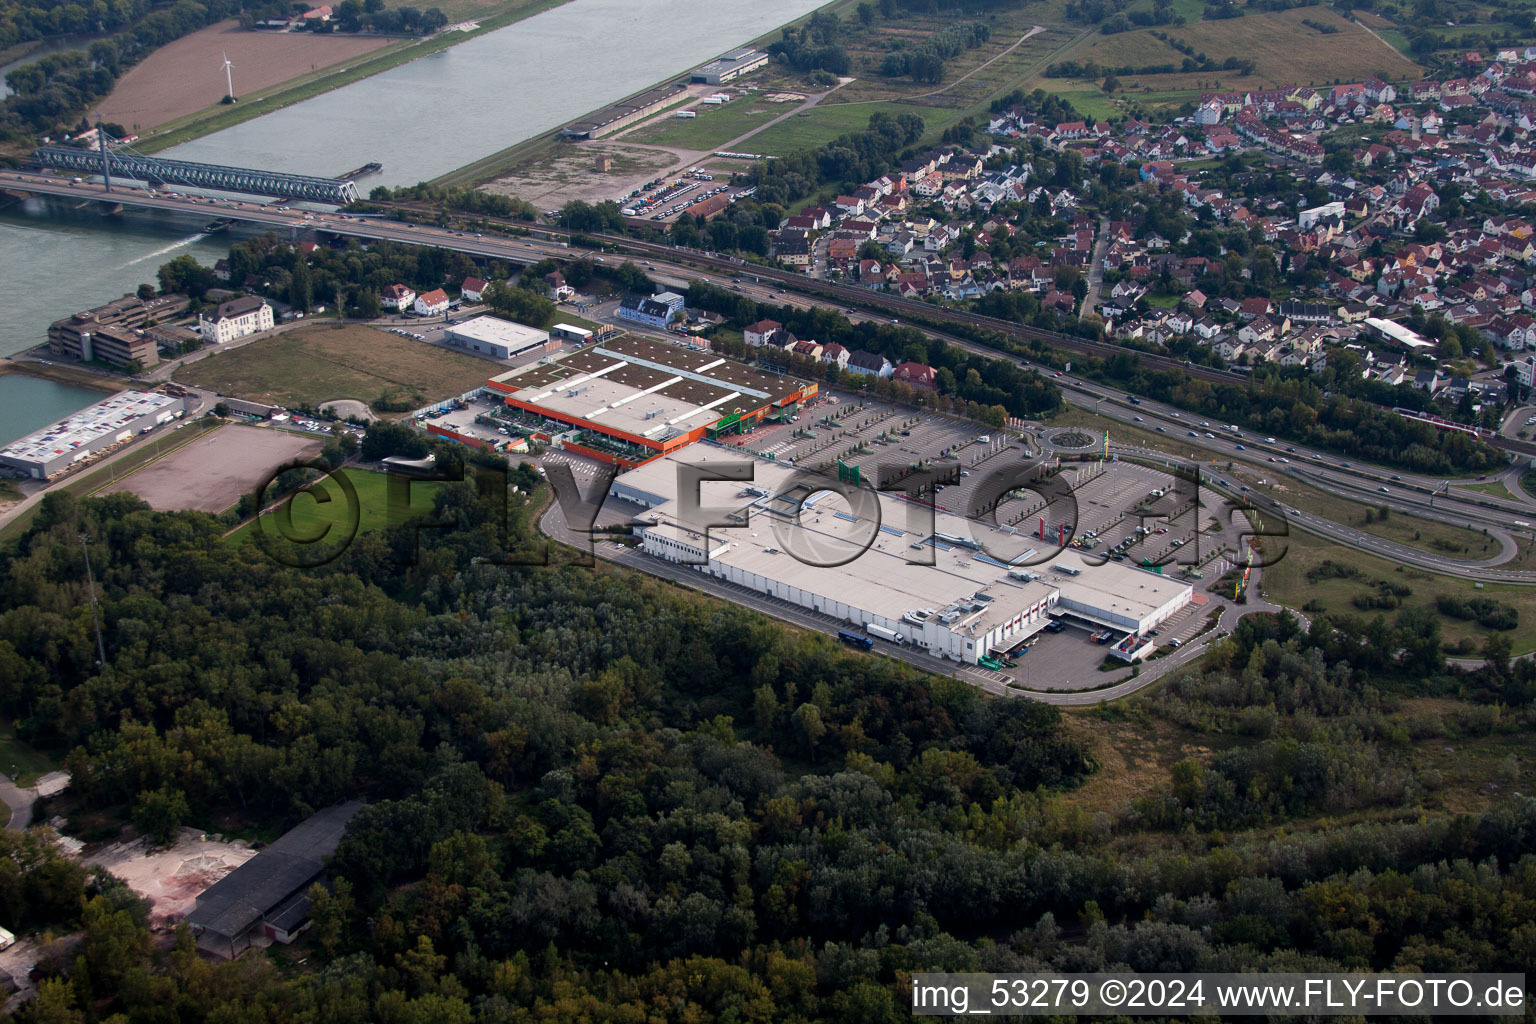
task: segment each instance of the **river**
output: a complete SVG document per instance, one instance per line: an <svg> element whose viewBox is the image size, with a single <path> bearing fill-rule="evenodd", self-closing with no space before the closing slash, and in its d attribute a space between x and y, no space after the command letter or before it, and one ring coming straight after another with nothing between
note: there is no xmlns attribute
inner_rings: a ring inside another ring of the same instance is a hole
<svg viewBox="0 0 1536 1024"><path fill-rule="evenodd" d="M415 183L483 158L699 64L823 5L823 0L572 0L564 5L353 84L175 148L167 154L180 158L330 176L374 160L384 163L383 173L364 179L361 187ZM157 266L186 252L209 264L227 251L229 235L204 236L187 220L133 212L111 217L73 209L69 203L35 200L0 212L0 256L7 313L0 321L0 357L40 344L52 320L117 297L142 282L153 282ZM53 412L32 423L0 404L0 445L56 416Z"/></svg>
<svg viewBox="0 0 1536 1024"><path fill-rule="evenodd" d="M297 173L336 175L373 160L384 163L382 174L364 179L362 186L413 184L435 177L516 144L701 63L821 6L826 0L574 0L559 7L332 92L169 150L167 155L190 160L244 164Z"/></svg>

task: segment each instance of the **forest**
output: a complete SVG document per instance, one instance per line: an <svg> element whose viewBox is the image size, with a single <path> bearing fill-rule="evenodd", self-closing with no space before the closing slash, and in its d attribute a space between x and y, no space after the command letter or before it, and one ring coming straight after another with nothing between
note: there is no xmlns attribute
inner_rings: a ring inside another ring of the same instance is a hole
<svg viewBox="0 0 1536 1024"><path fill-rule="evenodd" d="M392 564L408 537L396 530L368 535L322 570L286 569L220 537L221 525L199 513L153 513L133 496L50 497L29 531L0 553L0 709L30 743L65 754L76 785L49 809L104 839L147 804L204 827L288 824L343 797L368 799L333 860L333 886L313 889L315 926L281 972L258 952L230 965L203 961L186 931L152 937L141 901L26 837L5 837L0 870L0 925L80 933L80 945L44 947L40 995L14 1018L28 1024L98 1020L340 1021L885 1022L908 1019L900 994L912 970L1520 970L1536 956L1536 801L1516 794L1453 796L1419 749L1509 743L1529 728L1536 669L1489 646L1490 667L1470 674L1444 665L1433 615L1246 619L1203 660L1144 698L1079 713L1078 729L1047 704L998 698L619 569L486 565L499 543L493 498L469 484L445 486L437 500L459 529L423 532L415 564ZM1125 804L1089 811L1077 796L1103 769L1081 736L1175 730L1200 749ZM107 662L98 668L80 568L80 533L87 532L101 600ZM524 500L538 478L520 467L509 532L515 546L535 545ZM1527 790L1528 762L1512 754L1496 777Z"/></svg>

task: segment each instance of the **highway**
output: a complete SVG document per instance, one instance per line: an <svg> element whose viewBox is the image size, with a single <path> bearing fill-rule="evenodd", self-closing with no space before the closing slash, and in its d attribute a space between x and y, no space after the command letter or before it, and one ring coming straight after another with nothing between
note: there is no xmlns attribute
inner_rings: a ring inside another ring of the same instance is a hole
<svg viewBox="0 0 1536 1024"><path fill-rule="evenodd" d="M1032 367L1055 378L1070 403L1148 430L1164 429L1175 452L1187 437L1193 453L1205 450L1219 466L1235 459L1363 503L1486 532L1502 549L1496 556L1480 561L1456 559L1389 541L1256 494L1248 495L1258 507L1269 506L1297 526L1326 538L1424 569L1488 581L1536 584L1536 571L1498 568L1516 554L1513 530L1530 531L1523 523L1536 523L1536 508L1523 502L1475 492L1446 492L1446 481L1399 473L1243 433L1240 437L1179 410L1144 399L1134 404L1123 392L1041 366ZM248 200L146 190L118 183L109 194L95 181L74 182L60 174L0 171L0 186L73 200L115 202L267 226L284 233L322 232L365 239L383 239L448 248L474 256L526 263L575 256L560 229L506 222L513 230L536 230L538 234L509 237L330 211L293 208ZM792 272L746 264L709 254L614 237L601 240L649 258L639 261L651 276L681 284L694 279L713 280L699 271L709 267L716 282L762 301L865 310L855 317L901 320L869 313L910 310L924 319L982 325L1024 342L1044 342L1055 348L1103 357L1125 351L1121 347L1027 327L852 287L814 280ZM1145 366L1178 368L1194 376L1229 383L1241 380L1238 375L1146 353L1137 353ZM1024 367L1032 364L976 342L924 326L925 331L963 349L988 358L1012 359ZM1511 452L1536 454L1536 445L1511 436L1495 442ZM624 258L579 250L596 260Z"/></svg>

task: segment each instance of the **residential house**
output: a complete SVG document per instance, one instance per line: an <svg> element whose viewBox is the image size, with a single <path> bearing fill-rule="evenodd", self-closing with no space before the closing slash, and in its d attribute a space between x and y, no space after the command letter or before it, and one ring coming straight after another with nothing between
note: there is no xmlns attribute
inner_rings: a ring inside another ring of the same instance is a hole
<svg viewBox="0 0 1536 1024"><path fill-rule="evenodd" d="M884 378L890 377L893 369L889 361L882 355L861 350L850 352L845 368L848 372L860 375L868 375Z"/></svg>
<svg viewBox="0 0 1536 1024"><path fill-rule="evenodd" d="M437 316L445 314L450 305L450 298L442 288L436 288L417 296L411 310L419 316Z"/></svg>
<svg viewBox="0 0 1536 1024"><path fill-rule="evenodd" d="M397 283L384 288L380 295L380 305L384 308L391 309L403 312L409 309L417 297L417 293L405 285Z"/></svg>
<svg viewBox="0 0 1536 1024"><path fill-rule="evenodd" d="M477 303L481 301L484 293L488 286L486 281L477 277L470 276L465 278L461 284L460 292L462 297L465 301Z"/></svg>

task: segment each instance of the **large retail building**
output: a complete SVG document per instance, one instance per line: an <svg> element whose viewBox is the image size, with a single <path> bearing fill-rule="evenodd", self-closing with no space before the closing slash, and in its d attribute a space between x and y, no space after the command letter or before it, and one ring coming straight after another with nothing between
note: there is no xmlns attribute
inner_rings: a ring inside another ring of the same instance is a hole
<svg viewBox="0 0 1536 1024"><path fill-rule="evenodd" d="M709 481L699 485L699 506L713 510L710 518L730 524L702 529L681 512L679 467L710 473L727 461L738 463L750 455L712 445L697 445L619 476L609 494L644 507L634 525L643 552L662 559L694 565L701 571L763 593L912 644L932 654L971 664L1009 650L1064 614L1129 635L1143 635L1188 605L1193 598L1192 586L1124 563L1089 564L1070 547L1027 567L1011 554L1006 562L982 550L979 525L939 510L931 525L915 523L911 507L896 495L866 492L863 507L816 485L804 486L794 467L753 457L751 481ZM845 557L867 543L861 555Z"/></svg>
<svg viewBox="0 0 1536 1024"><path fill-rule="evenodd" d="M631 335L593 345L490 379L485 387L530 424L554 434L553 423L566 433L564 447L630 468L699 440L749 430L764 419L787 417L818 392L817 384L757 370L708 352Z"/></svg>

